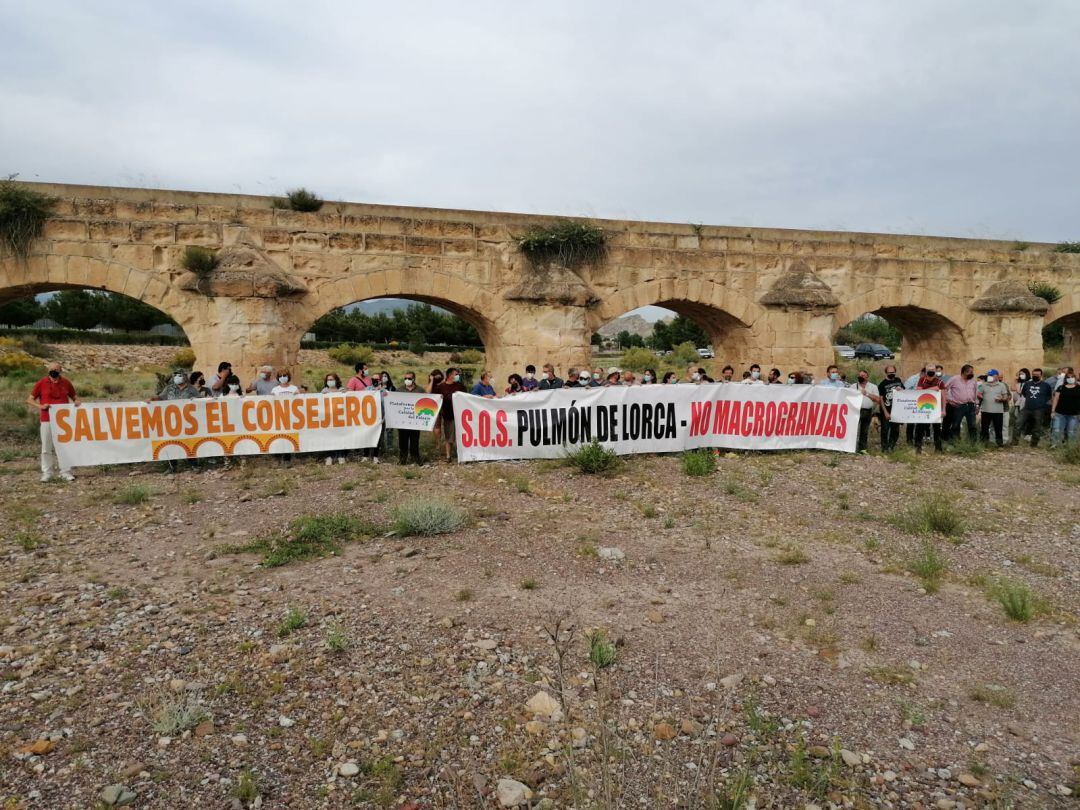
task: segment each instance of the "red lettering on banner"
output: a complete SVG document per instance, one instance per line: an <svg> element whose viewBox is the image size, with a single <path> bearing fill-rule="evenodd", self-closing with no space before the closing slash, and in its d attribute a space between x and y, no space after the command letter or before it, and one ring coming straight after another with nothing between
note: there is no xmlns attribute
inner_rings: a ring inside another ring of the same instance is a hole
<svg viewBox="0 0 1080 810"><path fill-rule="evenodd" d="M730 435L735 435L738 431L739 422L741 417L741 407L742 403L739 401L731 401L728 420L725 426L724 432Z"/></svg>
<svg viewBox="0 0 1080 810"><path fill-rule="evenodd" d="M496 413L496 444L500 447L506 447L510 445L510 440L509 433L506 426L507 420L507 411L501 410Z"/></svg>
<svg viewBox="0 0 1080 810"><path fill-rule="evenodd" d="M469 409L463 409L459 416L460 428L460 433L462 446L467 448L473 446L473 434L472 430L473 412Z"/></svg>
<svg viewBox="0 0 1080 810"><path fill-rule="evenodd" d="M806 433L808 411L809 407L807 402L799 402L799 409L798 418L794 434L802 435Z"/></svg>
<svg viewBox="0 0 1080 810"><path fill-rule="evenodd" d="M489 411L479 411L477 420L478 424L479 444L482 447L489 447L491 444L491 417Z"/></svg>
<svg viewBox="0 0 1080 810"><path fill-rule="evenodd" d="M694 401L690 403L691 415L690 435L695 436L702 435L707 432L710 419L710 414L713 403L707 402Z"/></svg>
<svg viewBox="0 0 1080 810"><path fill-rule="evenodd" d="M764 423L765 403L758 401L754 403L754 413L753 436L761 436L764 428Z"/></svg>
<svg viewBox="0 0 1080 810"><path fill-rule="evenodd" d="M716 403L715 417L713 421L712 433L717 434L725 434L726 428L728 422L731 406L731 400L723 400Z"/></svg>
<svg viewBox="0 0 1080 810"><path fill-rule="evenodd" d="M803 432L810 435L820 435L822 422L825 415L822 403L816 402L811 402L808 406L808 416L807 423Z"/></svg>
<svg viewBox="0 0 1080 810"><path fill-rule="evenodd" d="M772 436L776 433L778 407L776 402L769 401L766 406L766 410L764 428L765 435Z"/></svg>
<svg viewBox="0 0 1080 810"><path fill-rule="evenodd" d="M845 405L838 407L835 429L835 438L843 440L847 434L847 416L849 412L849 408Z"/></svg>
<svg viewBox="0 0 1080 810"><path fill-rule="evenodd" d="M752 413L751 403L745 403L745 406L742 410L742 417L739 424L739 433L744 437L749 435L752 427L750 420Z"/></svg>

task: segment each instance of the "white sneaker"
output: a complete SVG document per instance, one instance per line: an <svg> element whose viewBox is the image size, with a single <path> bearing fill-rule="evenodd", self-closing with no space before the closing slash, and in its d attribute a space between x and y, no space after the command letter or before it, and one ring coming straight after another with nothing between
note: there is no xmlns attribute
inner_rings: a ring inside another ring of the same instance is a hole
<svg viewBox="0 0 1080 810"><path fill-rule="evenodd" d="M49 474L42 474L40 480L43 483L47 483L52 480L52 476Z"/></svg>
<svg viewBox="0 0 1080 810"><path fill-rule="evenodd" d="M377 457L373 457L372 459L373 463L377 465L381 463L381 460Z"/></svg>
<svg viewBox="0 0 1080 810"><path fill-rule="evenodd" d="M332 466L333 462L333 460L330 456L325 459L325 465L328 466Z"/></svg>
<svg viewBox="0 0 1080 810"><path fill-rule="evenodd" d="M71 482L75 481L75 476L70 473L63 473L61 476L63 480L67 482Z"/></svg>
<svg viewBox="0 0 1080 810"><path fill-rule="evenodd" d="M340 456L339 458L338 456L337 462L340 466L346 463L346 459L344 456Z"/></svg>
<svg viewBox="0 0 1080 810"><path fill-rule="evenodd" d="M369 461L369 457L363 456L359 459L361 463L365 463Z"/></svg>

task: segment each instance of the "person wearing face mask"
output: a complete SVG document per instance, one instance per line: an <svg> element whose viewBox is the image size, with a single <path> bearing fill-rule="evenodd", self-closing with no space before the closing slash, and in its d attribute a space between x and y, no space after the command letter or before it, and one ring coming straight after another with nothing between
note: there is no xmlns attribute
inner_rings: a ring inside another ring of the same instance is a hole
<svg viewBox="0 0 1080 810"><path fill-rule="evenodd" d="M932 433L935 449L939 453L942 449L942 428L940 423L920 423L915 426L914 437L914 443L917 454L921 454L923 442L928 433ZM943 391L944 385L937 375L936 367L928 363L916 386L916 390L934 390ZM945 399L942 394L941 400Z"/></svg>
<svg viewBox="0 0 1080 810"><path fill-rule="evenodd" d="M332 372L325 374L324 383L320 393L327 395L343 395L346 391L338 374ZM345 449L329 450L324 455L324 462L327 466L331 466L335 461L339 464L346 464L347 452Z"/></svg>
<svg viewBox="0 0 1080 810"><path fill-rule="evenodd" d="M594 387L601 387L606 376L603 367L598 367L592 370L592 380L594 384Z"/></svg>
<svg viewBox="0 0 1080 810"><path fill-rule="evenodd" d="M504 391L504 396L512 396L523 392L524 390L522 386L523 380L521 376L515 373L509 375L507 382L507 386Z"/></svg>
<svg viewBox="0 0 1080 810"><path fill-rule="evenodd" d="M224 381L223 387L224 392L221 396L238 397L242 397L241 382L238 376L234 374L230 374Z"/></svg>
<svg viewBox="0 0 1080 810"><path fill-rule="evenodd" d="M555 370L553 365L546 362L543 366L543 375L538 385L539 390L548 390L559 389L564 386L564 381L555 374Z"/></svg>
<svg viewBox="0 0 1080 810"><path fill-rule="evenodd" d="M1023 398L1021 391L1023 384L1030 379L1030 371L1026 368L1020 368L1011 387L1012 396L1009 409L1007 427L1009 435L1009 443L1014 446L1018 444L1020 437L1019 427L1020 413L1023 407Z"/></svg>
<svg viewBox="0 0 1080 810"><path fill-rule="evenodd" d="M1043 379L1043 373L1041 368L1033 368L1031 374L1031 378L1023 383L1020 388L1020 393L1023 399L1023 404L1019 416L1018 435L1031 435L1031 447L1037 447L1042 435L1045 417L1050 408L1053 390L1051 385Z"/></svg>
<svg viewBox="0 0 1080 810"><path fill-rule="evenodd" d="M270 392L275 396L293 396L299 394L299 389L291 380L291 372L287 369L281 369L276 373L277 383ZM293 453L284 453L282 454L277 454L278 463L287 467L292 467Z"/></svg>
<svg viewBox="0 0 1080 810"><path fill-rule="evenodd" d="M525 374L523 378L519 376L521 391L530 391L537 390L539 386L539 382L536 378L536 371L535 366L530 364L525 367Z"/></svg>
<svg viewBox="0 0 1080 810"><path fill-rule="evenodd" d="M1007 384L1001 380L999 371L991 368L986 374L985 380L979 384L978 391L980 418L980 438L983 444L988 444L991 427L994 431L996 443L999 448L1003 446L1003 426L1004 414L1012 395Z"/></svg>
<svg viewBox="0 0 1080 810"><path fill-rule="evenodd" d="M258 372L254 380L249 384L245 390L247 394L264 395L271 395L277 382L273 378L273 368L269 365L263 365L259 367Z"/></svg>
<svg viewBox="0 0 1080 810"><path fill-rule="evenodd" d="M373 382L368 373L367 364L363 362L357 362L354 367L354 376L348 381L347 386L348 390L355 391L362 391L372 386Z"/></svg>
<svg viewBox="0 0 1080 810"><path fill-rule="evenodd" d="M882 452L891 452L897 443L899 436L899 424L891 421L891 412L894 391L904 389L904 384L897 375L897 371L895 365L887 365L885 369L885 377L878 385L878 392L881 398L879 416L880 435Z"/></svg>
<svg viewBox="0 0 1080 810"><path fill-rule="evenodd" d="M847 387L840 374L839 369L836 365L829 365L826 370L826 377L817 384L820 386L834 388L843 388Z"/></svg>
<svg viewBox="0 0 1080 810"><path fill-rule="evenodd" d="M442 394L442 406L440 412L443 445L446 461L451 461L456 451L456 425L453 404L454 394L468 392L465 386L461 381L461 373L459 368L451 367L446 370L444 381L438 387L436 392Z"/></svg>
<svg viewBox="0 0 1080 810"><path fill-rule="evenodd" d="M1073 367L1065 367L1062 382L1059 388L1054 392L1052 400L1052 424L1051 443L1055 446L1072 442L1077 442L1080 431L1080 387L1077 383L1077 378Z"/></svg>
<svg viewBox="0 0 1080 810"><path fill-rule="evenodd" d="M655 383L657 379L655 369L646 369L643 373L641 383L643 385L647 385Z"/></svg>
<svg viewBox="0 0 1080 810"><path fill-rule="evenodd" d="M80 402L73 385L62 373L61 363L54 362L49 364L46 375L34 385L27 399L28 405L39 413L39 433L41 444L41 482L47 482L57 476L66 481L75 481L70 467L62 466L56 454L51 422L49 412L50 406L71 403L78 407Z"/></svg>
<svg viewBox="0 0 1080 810"><path fill-rule="evenodd" d="M205 376L201 372L193 371L189 376L189 384L197 391L200 398L211 397L210 389L206 385Z"/></svg>
<svg viewBox="0 0 1080 810"><path fill-rule="evenodd" d="M861 403L856 452L865 453L867 448L869 429L875 410L882 402L878 387L869 380L868 372L860 370L857 377L857 381L851 385L851 388L860 392L862 396Z"/></svg>
<svg viewBox="0 0 1080 810"><path fill-rule="evenodd" d="M444 375L441 369L435 369L428 375L428 382L427 393L439 393L439 386L444 382ZM443 444L442 435L441 418L437 418L432 429L432 436L434 443L435 456L438 457L442 452Z"/></svg>
<svg viewBox="0 0 1080 810"><path fill-rule="evenodd" d="M592 373L587 369L582 369L578 374L578 376L574 383L577 387L587 388L594 387L593 382Z"/></svg>
<svg viewBox="0 0 1080 810"><path fill-rule="evenodd" d="M398 428L399 465L405 465L411 461L418 465L422 463L419 450L420 430ZM416 385L414 372L406 372L403 378L403 391L410 393L416 393L420 390Z"/></svg>
<svg viewBox="0 0 1080 810"><path fill-rule="evenodd" d="M663 376L662 384L676 384L679 382L678 377L676 372L670 371L665 373L664 378Z"/></svg>
<svg viewBox="0 0 1080 810"><path fill-rule="evenodd" d="M199 389L191 385L187 374L183 368L176 368L172 373L168 382L156 396L147 401L177 400L197 398L201 395Z"/></svg>
<svg viewBox="0 0 1080 810"><path fill-rule="evenodd" d="M975 418L978 390L978 382L975 378L974 369L970 364L965 364L961 369L960 374L951 376L944 384L944 390L947 403L951 406L952 413L948 439L955 440L960 438L962 423L966 422L968 439L973 443L976 439L976 422Z"/></svg>
<svg viewBox="0 0 1080 810"><path fill-rule="evenodd" d="M764 383L761 379L761 368L759 364L755 363L749 367L748 375L742 380L742 384L753 385L761 385Z"/></svg>

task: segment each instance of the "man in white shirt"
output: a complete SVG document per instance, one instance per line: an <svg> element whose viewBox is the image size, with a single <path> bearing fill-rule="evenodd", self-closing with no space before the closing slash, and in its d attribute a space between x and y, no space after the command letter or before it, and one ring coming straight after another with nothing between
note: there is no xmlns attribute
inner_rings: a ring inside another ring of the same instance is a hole
<svg viewBox="0 0 1080 810"><path fill-rule="evenodd" d="M764 384L761 378L761 369L759 364L755 363L749 367L749 374L750 376L742 380L742 384L753 385L760 385Z"/></svg>
<svg viewBox="0 0 1080 810"><path fill-rule="evenodd" d="M857 382L851 385L851 388L857 390L862 394L856 452L862 453L866 451L868 440L868 433L875 409L880 406L881 400L878 387L869 381L867 372L859 370Z"/></svg>

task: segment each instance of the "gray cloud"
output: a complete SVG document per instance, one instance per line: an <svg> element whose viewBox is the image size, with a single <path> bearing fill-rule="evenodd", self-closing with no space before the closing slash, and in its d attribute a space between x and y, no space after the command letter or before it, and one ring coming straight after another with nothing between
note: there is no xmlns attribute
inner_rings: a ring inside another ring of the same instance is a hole
<svg viewBox="0 0 1080 810"><path fill-rule="evenodd" d="M1080 176L1074 145L1080 126L1080 6L1071 0L909 0L905 3L775 0L750 3L707 2L471 3L195 2L171 5L63 0L32 4L0 0L6 35L0 58L0 169L29 179L270 194L304 184L329 197L374 202L778 227L832 228L1058 241L1080 238Z"/></svg>

